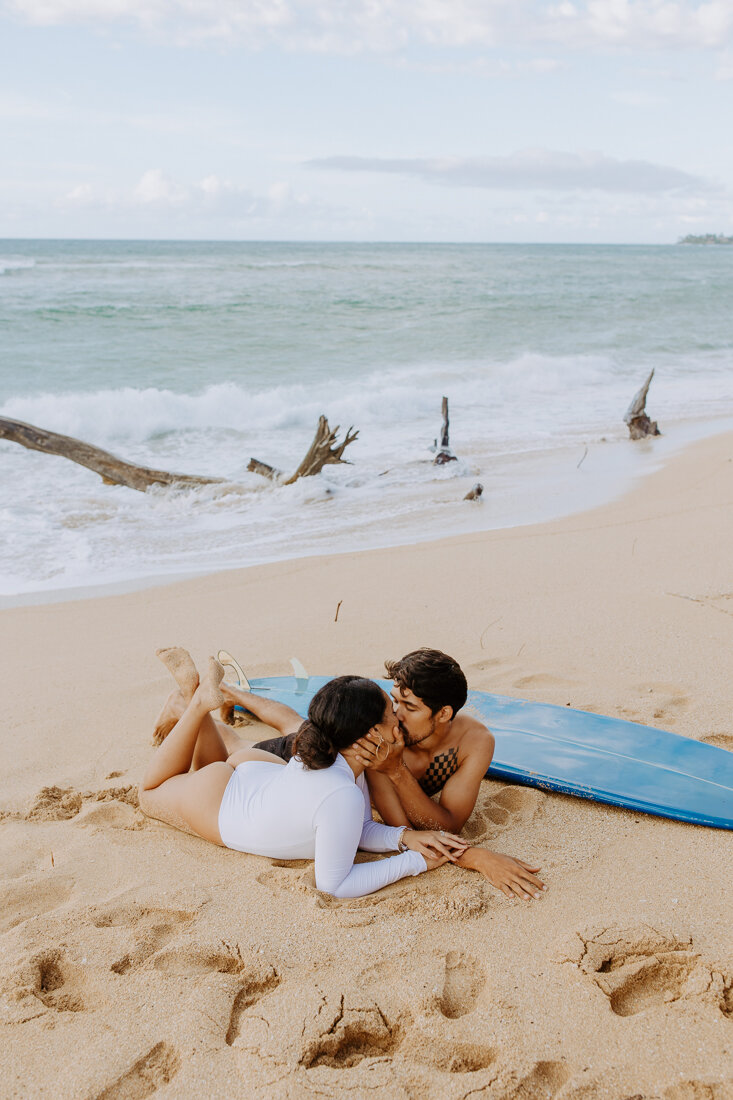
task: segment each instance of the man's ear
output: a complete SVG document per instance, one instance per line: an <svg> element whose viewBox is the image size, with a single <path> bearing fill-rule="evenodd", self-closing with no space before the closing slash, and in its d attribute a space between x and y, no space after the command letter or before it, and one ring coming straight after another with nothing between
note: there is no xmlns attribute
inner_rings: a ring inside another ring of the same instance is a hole
<svg viewBox="0 0 733 1100"><path fill-rule="evenodd" d="M452 706L445 705L439 710L438 717L441 722L448 722L452 721L454 714Z"/></svg>

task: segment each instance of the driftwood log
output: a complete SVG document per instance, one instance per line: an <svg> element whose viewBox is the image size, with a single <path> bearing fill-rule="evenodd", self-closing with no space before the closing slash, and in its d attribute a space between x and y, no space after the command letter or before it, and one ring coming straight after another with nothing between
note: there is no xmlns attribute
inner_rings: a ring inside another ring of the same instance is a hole
<svg viewBox="0 0 733 1100"><path fill-rule="evenodd" d="M252 458L247 466L248 470L287 485L291 484L300 478L317 474L328 464L350 464L342 455L347 446L357 439L359 432L350 427L342 441L337 444L337 436L340 429L338 425L332 431L326 417L321 414L315 436L307 453L295 472L286 479L282 472L258 459Z"/></svg>
<svg viewBox="0 0 733 1100"><path fill-rule="evenodd" d="M646 400L649 388L654 375L654 369L652 369L644 384L635 395L624 417L624 421L628 426L631 440L637 440L651 435L656 436L661 435L656 421L652 421L646 413L645 408Z"/></svg>
<svg viewBox="0 0 733 1100"><path fill-rule="evenodd" d="M91 470L100 476L106 484L122 485L143 492L154 485L172 486L184 488L220 483L223 479L173 473L149 468L127 462L106 451L78 439L45 430L21 421L0 417L0 438L15 442L29 449L66 458Z"/></svg>
<svg viewBox="0 0 733 1100"><path fill-rule="evenodd" d="M457 460L450 447L449 438L449 419L448 398L443 395L441 408L442 414L442 422L440 447L435 440L435 445L437 452L432 464L440 465Z"/></svg>
<svg viewBox="0 0 733 1100"><path fill-rule="evenodd" d="M19 444L29 449L66 458L97 473L106 484L122 485L143 492L155 485L185 488L224 483L224 479L176 473L149 468L128 462L102 449L75 438L49 431L21 421L0 416L0 437ZM346 447L358 437L358 432L350 428L342 442L337 444L338 425L332 432L325 417L321 415L314 439L308 452L298 468L284 483L290 484L299 478L316 474L327 464L348 462L342 456ZM284 476L273 467L252 458L246 468L274 480L279 480Z"/></svg>

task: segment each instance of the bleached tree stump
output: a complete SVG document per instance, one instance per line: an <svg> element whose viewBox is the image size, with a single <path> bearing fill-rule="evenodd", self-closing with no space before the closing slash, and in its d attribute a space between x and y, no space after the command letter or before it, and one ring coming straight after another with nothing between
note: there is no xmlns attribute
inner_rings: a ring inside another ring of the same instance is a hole
<svg viewBox="0 0 733 1100"><path fill-rule="evenodd" d="M441 465L457 460L450 447L449 438L449 419L448 398L443 395L441 409L442 415L441 442L432 464Z"/></svg>
<svg viewBox="0 0 733 1100"><path fill-rule="evenodd" d="M286 485L290 485L300 478L317 474L328 464L350 464L342 455L347 446L357 439L359 433L350 426L343 441L337 444L338 426L332 430L326 417L321 414L315 436L304 458L296 470L289 478L282 480L284 475L279 471L255 458L250 459L247 469L273 480L280 481Z"/></svg>
<svg viewBox="0 0 733 1100"><path fill-rule="evenodd" d="M624 417L624 421L628 426L631 440L636 440L650 436L656 436L661 435L656 421L652 421L646 413L645 408L646 400L650 384L654 375L654 369L652 369L644 384L635 395Z"/></svg>

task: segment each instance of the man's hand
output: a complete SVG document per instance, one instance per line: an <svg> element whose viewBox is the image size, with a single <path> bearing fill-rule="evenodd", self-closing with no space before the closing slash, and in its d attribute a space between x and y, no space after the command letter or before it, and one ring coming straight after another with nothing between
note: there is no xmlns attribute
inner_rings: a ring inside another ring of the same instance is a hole
<svg viewBox="0 0 733 1100"><path fill-rule="evenodd" d="M353 750L357 759L365 768L383 773L387 775L393 774L401 768L403 764L404 739L399 727L395 726L394 733L394 741L388 741L372 731L353 745Z"/></svg>
<svg viewBox="0 0 733 1100"><path fill-rule="evenodd" d="M514 900L516 896L528 901L531 897L539 898L546 887L536 874L541 869L513 857L481 848L469 848L460 861L460 865L481 872L493 886L502 891L508 899Z"/></svg>

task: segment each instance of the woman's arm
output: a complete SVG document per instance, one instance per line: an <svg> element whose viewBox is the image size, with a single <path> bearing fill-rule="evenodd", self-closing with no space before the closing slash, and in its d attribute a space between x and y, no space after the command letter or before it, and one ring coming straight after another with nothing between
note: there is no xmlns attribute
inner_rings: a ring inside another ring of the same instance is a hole
<svg viewBox="0 0 733 1100"><path fill-rule="evenodd" d="M454 862L463 855L469 846L468 842L453 834L442 831L418 831L411 828L408 823L401 826L390 826L375 822L372 817L372 808L368 790L363 774L357 780L356 786L361 789L365 802L361 836L359 842L359 849L375 852L397 851L401 839L407 847L423 855L428 860L434 860L443 856Z"/></svg>
<svg viewBox="0 0 733 1100"><path fill-rule="evenodd" d="M417 852L408 851L384 860L354 865L354 858L360 842L364 820L362 792L355 786L334 791L320 806L316 816L315 863L316 888L339 898L350 898L364 896L406 876L419 874L427 869L426 859ZM391 834L402 831L383 826L377 828L388 829Z"/></svg>
<svg viewBox="0 0 733 1100"><path fill-rule="evenodd" d="M399 841L405 826L409 826L409 822L405 819L404 825L392 826L379 823L373 820L370 792L363 772L356 781L357 788L361 790L364 802L361 834L358 845L360 849L372 852L380 852L397 851Z"/></svg>

